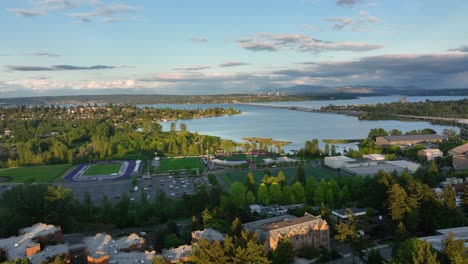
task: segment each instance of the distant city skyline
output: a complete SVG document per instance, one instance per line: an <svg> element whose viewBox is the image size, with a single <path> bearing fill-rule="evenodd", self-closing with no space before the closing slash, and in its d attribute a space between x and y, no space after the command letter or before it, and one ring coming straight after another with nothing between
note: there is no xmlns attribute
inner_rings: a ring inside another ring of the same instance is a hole
<svg viewBox="0 0 468 264"><path fill-rule="evenodd" d="M199 1L177 0L169 1L147 0L136 1L86 0L0 0L0 22L3 34L0 43L0 97L83 94L129 91L160 94L203 94L248 93L267 88L281 88L302 84L331 86L358 85L416 86L424 88L468 88L468 17L468 1L460 0L317 0Z"/></svg>

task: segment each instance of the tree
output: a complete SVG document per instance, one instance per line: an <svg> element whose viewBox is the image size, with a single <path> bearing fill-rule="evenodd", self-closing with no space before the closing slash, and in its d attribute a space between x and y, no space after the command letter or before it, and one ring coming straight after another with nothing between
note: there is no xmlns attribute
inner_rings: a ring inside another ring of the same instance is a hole
<svg viewBox="0 0 468 264"><path fill-rule="evenodd" d="M164 264L168 263L162 258L164 257L159 256L155 256L152 261L152 264Z"/></svg>
<svg viewBox="0 0 468 264"><path fill-rule="evenodd" d="M246 185L248 189L249 190L253 192L255 189L256 184L255 179L252 172L250 170L249 173L247 175L247 183Z"/></svg>
<svg viewBox="0 0 468 264"><path fill-rule="evenodd" d="M426 241L421 241L423 242L419 245L418 249L413 256L413 263L416 264L434 264L439 263L437 260L437 254L434 252L432 252L431 244L430 243Z"/></svg>
<svg viewBox="0 0 468 264"><path fill-rule="evenodd" d="M296 170L295 180L296 182L300 182L301 184L305 184L305 173L302 163L299 163L299 164Z"/></svg>
<svg viewBox="0 0 468 264"><path fill-rule="evenodd" d="M286 184L286 178L283 172L282 171L281 169L278 173L277 177L277 181L281 186L285 186Z"/></svg>
<svg viewBox="0 0 468 264"><path fill-rule="evenodd" d="M206 207L202 213L202 219L204 227L204 228L208 228L210 224L213 219L213 217L209 210Z"/></svg>
<svg viewBox="0 0 468 264"><path fill-rule="evenodd" d="M295 252L292 244L288 238L285 238L280 241L277 248L276 249L272 254L272 264L285 264L292 263L294 262Z"/></svg>
<svg viewBox="0 0 468 264"><path fill-rule="evenodd" d="M170 126L170 130L171 132L175 132L176 130L176 123L175 122L171 122Z"/></svg>
<svg viewBox="0 0 468 264"><path fill-rule="evenodd" d="M389 199L388 197L389 203L389 209L392 220L397 221L395 222L402 221L404 216L404 215L409 209L409 207L407 203L408 201L408 196L404 189L398 184L393 184L389 190L388 191Z"/></svg>
<svg viewBox="0 0 468 264"><path fill-rule="evenodd" d="M187 125L184 123L180 123L179 128L180 126L180 131L185 132L187 131Z"/></svg>
<svg viewBox="0 0 468 264"><path fill-rule="evenodd" d="M274 182L270 185L269 190L269 198L271 203L274 204L279 204L282 200L282 196L281 187L278 183Z"/></svg>
<svg viewBox="0 0 468 264"><path fill-rule="evenodd" d="M231 199L235 206L236 206L239 208L241 208L245 206L246 204L246 190L245 186L241 183L237 181L235 181L232 185L231 183L230 191L230 195Z"/></svg>
<svg viewBox="0 0 468 264"><path fill-rule="evenodd" d="M303 186L300 182L296 182L291 186L291 190L293 194L294 198L294 203L304 203L305 201L305 191Z"/></svg>
<svg viewBox="0 0 468 264"><path fill-rule="evenodd" d="M222 245L218 241L210 242L206 240L202 239L197 243L193 245L192 254L190 257L191 262L198 264L224 263L229 263L229 257L226 253ZM232 243L232 239L228 236L225 240L225 245L228 245Z"/></svg>
<svg viewBox="0 0 468 264"><path fill-rule="evenodd" d="M441 199L443 202L445 207L448 211L452 211L456 209L456 201L455 203L456 198L456 194L455 190L451 187L445 187L442 191L441 195Z"/></svg>
<svg viewBox="0 0 468 264"><path fill-rule="evenodd" d="M263 205L269 205L270 202L268 190L267 186L263 183L261 183L258 189L257 198L258 203L259 203Z"/></svg>
<svg viewBox="0 0 468 264"><path fill-rule="evenodd" d="M240 236L242 232L243 228L242 223L238 217L236 217L232 223L230 233L229 235L235 237Z"/></svg>
<svg viewBox="0 0 468 264"><path fill-rule="evenodd" d="M325 156L329 156L330 154L330 148L329 144L326 144L324 148L324 154Z"/></svg>
<svg viewBox="0 0 468 264"><path fill-rule="evenodd" d="M293 193L290 186L287 185L282 188L282 200L281 204L294 204L295 202L294 194Z"/></svg>
<svg viewBox="0 0 468 264"><path fill-rule="evenodd" d="M371 249L368 254L367 261L368 264L381 264L385 263L385 260L380 253L381 252L377 249Z"/></svg>
<svg viewBox="0 0 468 264"><path fill-rule="evenodd" d="M450 232L447 237L444 241L444 248L443 252L445 253L447 257L450 261L450 263L458 264L467 263L468 259L467 260L465 248L463 240L455 240L452 232Z"/></svg>
<svg viewBox="0 0 468 264"><path fill-rule="evenodd" d="M249 190L246 194L246 203L249 205L255 204L256 202L256 200L255 196L252 191Z"/></svg>
<svg viewBox="0 0 468 264"><path fill-rule="evenodd" d="M336 154L336 147L337 146L333 145L331 147L331 156L335 156Z"/></svg>

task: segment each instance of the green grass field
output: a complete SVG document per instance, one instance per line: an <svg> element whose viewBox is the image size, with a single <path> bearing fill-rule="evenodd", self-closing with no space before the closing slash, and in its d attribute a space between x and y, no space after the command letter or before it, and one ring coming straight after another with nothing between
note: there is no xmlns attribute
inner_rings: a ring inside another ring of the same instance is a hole
<svg viewBox="0 0 468 264"><path fill-rule="evenodd" d="M162 158L160 161L159 172L175 171L182 170L189 170L196 169L194 170L204 169L204 166L199 157L190 157L188 158Z"/></svg>
<svg viewBox="0 0 468 264"><path fill-rule="evenodd" d="M245 171L231 171L233 172L228 172L224 174L221 174L219 178L224 182L224 187L228 188L234 181L238 181L243 183L246 182L247 172ZM305 167L306 178L313 177L316 179L320 179L322 178L336 176L336 173L327 169L321 168L315 168ZM277 176L279 170L282 170L286 178L287 182L290 184L296 173L296 167L291 167L289 168L270 168L270 172L272 176ZM252 170L256 183L259 184L264 175L263 170L257 170L253 171Z"/></svg>
<svg viewBox="0 0 468 264"><path fill-rule="evenodd" d="M0 170L0 176L9 176L13 178L10 182L9 180L8 183L43 182L51 182L63 174L72 165L68 164L61 164L59 165L52 165L34 166L26 167L12 168L4 169Z"/></svg>
<svg viewBox="0 0 468 264"><path fill-rule="evenodd" d="M118 173L122 165L121 163L118 163L114 164L94 164L89 167L83 174L83 176L87 176L104 175L109 175L114 173Z"/></svg>

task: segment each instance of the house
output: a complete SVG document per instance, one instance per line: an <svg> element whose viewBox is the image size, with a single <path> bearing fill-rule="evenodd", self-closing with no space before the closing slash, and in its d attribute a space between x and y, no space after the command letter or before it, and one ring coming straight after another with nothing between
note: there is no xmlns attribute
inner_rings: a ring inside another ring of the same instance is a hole
<svg viewBox="0 0 468 264"><path fill-rule="evenodd" d="M424 158L425 158L429 161L430 161L438 157L442 157L443 156L443 152L438 149L423 149L418 151L418 156Z"/></svg>
<svg viewBox="0 0 468 264"><path fill-rule="evenodd" d="M163 249L162 252L163 257L166 262L173 264L183 262L187 262L189 261L189 257L192 253L192 249L191 245L183 245L176 248L167 249Z"/></svg>
<svg viewBox="0 0 468 264"><path fill-rule="evenodd" d="M424 142L441 142L445 139L441 136L436 134L424 134L422 135L413 135L391 136L386 136L376 137L375 142L376 144L384 146L397 145L412 145Z"/></svg>
<svg viewBox="0 0 468 264"><path fill-rule="evenodd" d="M295 250L307 247L311 247L318 248L323 246L328 249L330 248L330 229L327 222L320 217L322 216L314 216L307 213L302 217L296 217L289 215L284 215L280 216L244 224L244 229L250 230L257 233L260 239L265 245L265 250L267 251L275 250L283 238L289 238Z"/></svg>
<svg viewBox="0 0 468 264"><path fill-rule="evenodd" d="M225 239L225 235L215 230L210 228L205 228L207 229L194 231L192 233L192 243L196 243L200 240L202 239L205 240L212 242L217 241L222 243Z"/></svg>

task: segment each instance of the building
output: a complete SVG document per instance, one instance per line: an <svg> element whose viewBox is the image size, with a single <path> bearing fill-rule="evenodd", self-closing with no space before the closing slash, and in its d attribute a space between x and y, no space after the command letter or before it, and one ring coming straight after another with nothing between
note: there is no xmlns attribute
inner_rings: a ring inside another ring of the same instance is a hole
<svg viewBox="0 0 468 264"><path fill-rule="evenodd" d="M375 161L382 161L386 159L386 156L382 154L367 154L362 157L364 158Z"/></svg>
<svg viewBox="0 0 468 264"><path fill-rule="evenodd" d="M463 170L468 169L468 143L465 144L460 146L459 146L448 151L448 154L452 156L452 164L456 171L457 170Z"/></svg>
<svg viewBox="0 0 468 264"><path fill-rule="evenodd" d="M293 163L297 163L300 161L297 159L295 159L287 157L280 157L275 159L269 158L267 158L263 159L264 165L268 166L272 164L276 164Z"/></svg>
<svg viewBox="0 0 468 264"><path fill-rule="evenodd" d="M165 261L172 264L183 262L187 262L189 261L189 257L192 253L192 249L191 245L182 245L177 248L165 249L162 250L162 255Z"/></svg>
<svg viewBox="0 0 468 264"><path fill-rule="evenodd" d="M468 168L468 154L464 154L466 155L457 155L452 157L452 164L456 171L457 170L467 170Z"/></svg>
<svg viewBox="0 0 468 264"><path fill-rule="evenodd" d="M350 208L334 210L333 209L332 214L337 220L341 220L342 221L348 219L348 218L347 214L350 213L355 217L362 216L366 215L367 211L365 208L360 208L352 207Z"/></svg>
<svg viewBox="0 0 468 264"><path fill-rule="evenodd" d="M465 144L457 147L456 147L448 151L448 153L450 156L459 155L463 155L467 153L468 151L468 143Z"/></svg>
<svg viewBox="0 0 468 264"><path fill-rule="evenodd" d="M244 224L244 229L250 230L256 232L259 236L260 240L264 242L266 251L275 250L283 238L289 238L295 250L307 247L311 247L318 248L322 246L328 249L330 248L330 229L327 222L319 216L314 216L306 213L303 217L296 217L289 215L284 215L249 223Z"/></svg>
<svg viewBox="0 0 468 264"><path fill-rule="evenodd" d="M424 142L441 142L445 139L441 136L436 134L425 134L421 135L413 135L391 136L384 136L378 137L375 139L375 143L379 145L385 146L394 145L412 145Z"/></svg>
<svg viewBox="0 0 468 264"><path fill-rule="evenodd" d="M145 240L134 233L129 236L125 236L114 240L111 236L104 233L99 233L94 236L85 238L83 242L87 250L87 260L88 264L106 264L113 260L115 255L122 252L143 251L145 244Z"/></svg>
<svg viewBox="0 0 468 264"><path fill-rule="evenodd" d="M225 239L225 235L215 230L210 228L205 228L207 229L194 231L192 233L192 243L196 243L200 240L202 239L205 240L212 242L217 241L222 243Z"/></svg>
<svg viewBox="0 0 468 264"><path fill-rule="evenodd" d="M458 240L467 241L468 237L468 227L459 227L457 228L452 228L436 230L436 235L425 237L418 238L418 239L429 242L436 251L442 252L444 248L444 242L447 237L449 233L453 233L455 241L456 240ZM465 241L465 251L468 250L468 245Z"/></svg>
<svg viewBox="0 0 468 264"><path fill-rule="evenodd" d="M355 161L355 160L346 156L333 156L331 157L325 157L324 160L324 164L329 167L331 168L338 169L342 167L345 163L347 163Z"/></svg>
<svg viewBox="0 0 468 264"><path fill-rule="evenodd" d="M459 120L457 125L460 129L460 138L466 140L468 140L468 120L466 119L464 120Z"/></svg>
<svg viewBox="0 0 468 264"><path fill-rule="evenodd" d="M430 161L438 157L442 157L443 156L443 152L438 149L423 149L418 151L418 156L424 158L425 158L429 161Z"/></svg>
<svg viewBox="0 0 468 264"><path fill-rule="evenodd" d="M414 173L419 169L421 165L417 163L409 161L403 160L396 160L394 161L385 161L384 163L393 165L394 166L399 167L405 170L408 170L409 173Z"/></svg>
<svg viewBox="0 0 468 264"><path fill-rule="evenodd" d="M39 253L48 244L62 243L62 233L61 228L53 225L50 225L39 223L29 227L21 229L18 236L8 238L0 240L0 262L9 261L18 258L23 258L32 256Z"/></svg>

